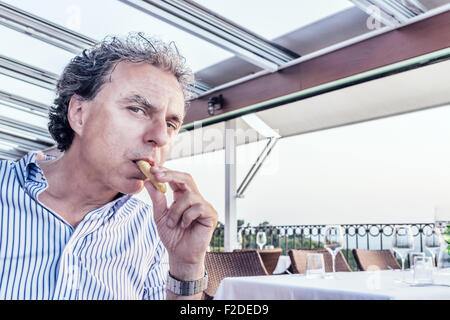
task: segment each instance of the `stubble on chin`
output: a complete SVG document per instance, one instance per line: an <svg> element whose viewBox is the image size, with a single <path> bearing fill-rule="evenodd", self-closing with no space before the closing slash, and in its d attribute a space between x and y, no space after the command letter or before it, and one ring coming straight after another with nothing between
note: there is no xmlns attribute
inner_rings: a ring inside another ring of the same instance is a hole
<svg viewBox="0 0 450 320"><path fill-rule="evenodd" d="M141 178L137 178L133 177L134 178L129 178L124 181L123 181L115 188L117 192L119 192L125 194L137 194L141 192L144 188L144 182Z"/></svg>

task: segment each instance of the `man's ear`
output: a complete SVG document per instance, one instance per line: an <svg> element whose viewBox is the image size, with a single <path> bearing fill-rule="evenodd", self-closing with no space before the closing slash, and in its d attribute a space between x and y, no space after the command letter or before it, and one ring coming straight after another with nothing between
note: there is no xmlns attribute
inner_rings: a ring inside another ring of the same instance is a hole
<svg viewBox="0 0 450 320"><path fill-rule="evenodd" d="M85 101L79 96L74 94L71 98L69 104L67 114L68 120L71 127L73 131L81 136L84 125L86 114L86 107L87 101Z"/></svg>

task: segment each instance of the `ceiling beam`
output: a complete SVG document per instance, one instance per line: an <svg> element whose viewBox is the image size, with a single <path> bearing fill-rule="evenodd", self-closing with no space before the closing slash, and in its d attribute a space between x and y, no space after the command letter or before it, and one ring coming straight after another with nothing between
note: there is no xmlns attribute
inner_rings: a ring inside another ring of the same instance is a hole
<svg viewBox="0 0 450 320"><path fill-rule="evenodd" d="M32 141L12 135L0 132L0 143L5 142L10 144L14 144L18 146L16 149L26 152L32 151L35 150L42 150L47 148L53 145L53 144L46 143L34 141Z"/></svg>
<svg viewBox="0 0 450 320"><path fill-rule="evenodd" d="M34 15L15 7L0 1L0 24L19 32L20 32L75 54L80 53L83 49L88 48L96 44L96 41L88 37Z"/></svg>
<svg viewBox="0 0 450 320"><path fill-rule="evenodd" d="M409 19L416 17L426 12L428 10L416 0L408 0L408 2L395 0L349 0L352 2L358 7L377 20L387 26L394 27L407 23Z"/></svg>
<svg viewBox="0 0 450 320"><path fill-rule="evenodd" d="M42 116L47 118L49 110L49 106L32 100L15 95L4 91L0 90L0 103L4 103L4 104L14 108L28 112L34 115Z"/></svg>
<svg viewBox="0 0 450 320"><path fill-rule="evenodd" d="M38 86L50 90L55 90L58 79L57 75L39 68L26 64L14 59L1 55L0 56L0 73L13 78Z"/></svg>
<svg viewBox="0 0 450 320"><path fill-rule="evenodd" d="M212 89L210 86L203 82L196 80L193 86L190 87L190 89L195 98L199 96L204 94Z"/></svg>
<svg viewBox="0 0 450 320"><path fill-rule="evenodd" d="M193 122L200 121L206 124L217 122L244 114L244 108L282 97L355 75L447 48L450 42L450 10L431 17L376 36L301 62L282 69L277 72L266 74L248 81L207 94L191 101L190 106L186 115L184 129L192 129ZM214 116L208 115L208 100L212 97L222 95L224 102L223 107ZM268 107L276 107L275 104Z"/></svg>
<svg viewBox="0 0 450 320"><path fill-rule="evenodd" d="M46 143L50 145L54 145L54 141L51 136L47 129L42 128L28 123L23 122L17 119L11 119L7 117L0 115L0 132L10 135L16 136L25 139L37 142Z"/></svg>
<svg viewBox="0 0 450 320"><path fill-rule="evenodd" d="M275 45L257 35L214 13L192 1L186 0L120 0L120 1L161 20L226 50L245 60L266 70L275 71L283 64L293 59L298 57L298 55L285 49Z"/></svg>

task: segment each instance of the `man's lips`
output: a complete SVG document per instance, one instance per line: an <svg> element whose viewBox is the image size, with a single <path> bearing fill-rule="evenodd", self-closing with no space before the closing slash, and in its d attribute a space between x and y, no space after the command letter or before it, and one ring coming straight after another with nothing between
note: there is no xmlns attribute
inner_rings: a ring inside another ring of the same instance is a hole
<svg viewBox="0 0 450 320"><path fill-rule="evenodd" d="M152 160L148 159L143 158L145 159L141 159L131 160L136 164L137 161L143 161L147 162L152 166L156 165L154 164L156 163Z"/></svg>
<svg viewBox="0 0 450 320"><path fill-rule="evenodd" d="M142 180L148 179L147 178L143 172L141 170L137 164L138 163L136 162L141 160L147 162L152 166L154 166L154 161L149 159L137 159L132 161L136 170L139 174L140 177L142 177Z"/></svg>

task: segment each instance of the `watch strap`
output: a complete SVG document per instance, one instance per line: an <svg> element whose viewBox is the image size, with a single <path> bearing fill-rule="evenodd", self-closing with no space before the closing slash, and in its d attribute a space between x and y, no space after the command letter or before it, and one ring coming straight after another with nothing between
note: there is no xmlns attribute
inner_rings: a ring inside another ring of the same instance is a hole
<svg viewBox="0 0 450 320"><path fill-rule="evenodd" d="M208 284L208 275L206 271L204 277L201 279L190 281L185 281L179 280L171 275L169 271L167 281L167 289L177 295L185 296L189 296L197 294L203 292L207 288Z"/></svg>

